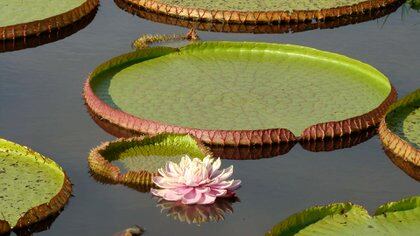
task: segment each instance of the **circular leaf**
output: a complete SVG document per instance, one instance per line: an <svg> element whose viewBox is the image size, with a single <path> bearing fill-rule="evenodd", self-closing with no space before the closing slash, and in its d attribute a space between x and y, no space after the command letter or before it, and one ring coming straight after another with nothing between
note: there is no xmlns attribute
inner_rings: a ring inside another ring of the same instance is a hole
<svg viewBox="0 0 420 236"><path fill-rule="evenodd" d="M141 186L140 191L148 191L148 187L152 187L152 177L157 175L157 170L165 166L166 162L170 161L178 163L184 155L196 158L203 158L210 153L206 147L189 135L164 134L149 137L144 136L127 139L119 139L115 141L105 143L92 150L88 158L89 166L93 177L101 182L113 184L121 183L130 187L138 185Z"/></svg>
<svg viewBox="0 0 420 236"><path fill-rule="evenodd" d="M54 29L58 29L73 23L79 20L97 7L99 3L99 0L74 0L70 1L56 0L34 0L30 1L14 0L0 1L1 16L0 14L0 39L4 40L30 36L33 35L38 35L44 32L50 32Z"/></svg>
<svg viewBox="0 0 420 236"><path fill-rule="evenodd" d="M332 0L317 1L305 0L254 0L242 1L210 0L198 0L200 1L188 0L124 0L129 4L143 8L147 10L161 14L192 20L205 21L212 21L232 23L258 24L295 22L310 21L314 19L319 20L329 18L334 18L363 13L367 11L381 8L401 0L346 0L342 1Z"/></svg>
<svg viewBox="0 0 420 236"><path fill-rule="evenodd" d="M300 140L315 140L338 137L364 130L378 124L389 104L395 100L396 95L387 78L373 67L347 57L302 46L260 43L212 42L195 43L179 49L169 48L152 48L123 55L115 58L99 66L90 76L85 86L84 95L89 110L96 116L123 129L139 133L154 134L163 132L188 133L207 143L226 145L242 145L269 144L283 142L293 142L300 133Z"/></svg>
<svg viewBox="0 0 420 236"><path fill-rule="evenodd" d="M62 209L69 199L71 192L71 185L66 175L61 168L53 161L27 148L0 138L0 200L0 234L15 229L25 228L44 220L56 214Z"/></svg>
<svg viewBox="0 0 420 236"><path fill-rule="evenodd" d="M151 21L173 25L205 31L241 33L253 33L257 34L264 33L293 33L317 29L329 29L354 24L360 23L380 18L396 11L404 2L400 0L390 4L385 7L373 9L369 11L360 12L359 14L355 13L337 18L338 19L331 20L313 21L315 20L299 22L279 22L282 24L246 24L230 23L225 21L221 22L209 21L200 21L178 17L171 14L161 14L146 10L140 6L133 4L126 0L114 0L117 6L126 11L132 14Z"/></svg>

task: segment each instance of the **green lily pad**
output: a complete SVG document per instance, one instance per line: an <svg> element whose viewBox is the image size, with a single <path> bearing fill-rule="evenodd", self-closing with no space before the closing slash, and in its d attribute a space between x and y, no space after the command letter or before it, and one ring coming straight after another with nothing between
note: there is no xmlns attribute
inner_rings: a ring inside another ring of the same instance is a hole
<svg viewBox="0 0 420 236"><path fill-rule="evenodd" d="M64 206L70 196L71 190L71 185L62 169L53 161L27 148L3 139L0 139L0 205L0 233L6 233L1 231L1 224L7 224L10 229L27 227L33 224L43 220L59 212Z"/></svg>
<svg viewBox="0 0 420 236"><path fill-rule="evenodd" d="M57 0L33 0L29 1L17 0L8 0L6 1L0 1L0 32L2 32L2 39L12 39L20 37L25 37L31 35L35 35L55 29L63 27L77 21L97 7L99 0L73 0L69 1Z"/></svg>
<svg viewBox="0 0 420 236"><path fill-rule="evenodd" d="M85 100L90 110L97 116L124 129L150 134L163 132L188 133L207 143L215 144L236 145L268 144L286 141L294 141L299 134L304 139L322 139L326 137L335 137L366 129L378 123L389 103L395 99L395 93L387 78L373 67L347 57L302 46L278 44L226 42L200 42L176 49L158 47L123 55L101 65L93 72L85 88Z"/></svg>
<svg viewBox="0 0 420 236"><path fill-rule="evenodd" d="M266 33L293 33L317 29L329 29L373 20L390 14L396 11L405 1L398 1L386 7L375 9L358 14L346 16L341 16L339 19L323 21L315 21L293 22L278 24L242 24L221 22L201 21L176 17L176 16L161 14L147 10L141 7L131 4L126 0L114 0L117 6L129 13L154 22L180 26L185 28L206 31L222 32L241 33L253 33L257 34Z"/></svg>
<svg viewBox="0 0 420 236"><path fill-rule="evenodd" d="M174 5L186 7L191 8L199 8L211 10L221 10L244 11L271 11L275 10L280 11L289 11L287 12L299 11L320 10L354 5L367 1L365 0L323 0L319 1L303 0L251 0L245 1L233 0L229 1L221 0L202 0L198 1L190 0L160 0L160 2L165 3L169 5Z"/></svg>
<svg viewBox="0 0 420 236"><path fill-rule="evenodd" d="M122 183L130 186L135 185L152 186L151 178L157 174L157 170L165 166L166 162L170 161L178 163L183 155L187 155L194 158L203 158L210 153L205 147L192 137L188 135L166 134L162 134L150 137L145 136L128 139L119 139L113 142L105 143L93 150L88 157L89 166L93 175L102 182L115 183Z"/></svg>
<svg viewBox="0 0 420 236"><path fill-rule="evenodd" d="M228 1L224 0L198 0L200 1L188 0L123 0L130 4L151 11L180 18L192 19L202 21L211 21L243 23L247 24L254 23L271 23L296 22L309 21L315 19L319 20L327 18L340 17L363 13L375 9L381 8L399 1L400 0L321 0L317 1L307 0L250 0L246 1L232 0Z"/></svg>
<svg viewBox="0 0 420 236"><path fill-rule="evenodd" d="M319 206L313 207L291 216L278 224L265 235L270 236L301 235L417 235L420 229L420 196L415 196L395 202L388 203L379 207L374 216L370 216L363 207L349 203L338 203L325 206Z"/></svg>
<svg viewBox="0 0 420 236"><path fill-rule="evenodd" d="M397 102L390 107L384 119L381 123L379 129L379 135L385 150L385 151L394 163L412 177L420 181L420 102L420 89L418 89Z"/></svg>
<svg viewBox="0 0 420 236"><path fill-rule="evenodd" d="M76 22L70 25L65 26L57 30L53 30L47 33L43 33L39 35L33 35L29 37L22 38L18 38L13 40L0 40L0 52L4 52L15 51L24 49L37 47L46 44L58 41L70 36L83 29L92 22L97 12L95 8L88 14Z"/></svg>

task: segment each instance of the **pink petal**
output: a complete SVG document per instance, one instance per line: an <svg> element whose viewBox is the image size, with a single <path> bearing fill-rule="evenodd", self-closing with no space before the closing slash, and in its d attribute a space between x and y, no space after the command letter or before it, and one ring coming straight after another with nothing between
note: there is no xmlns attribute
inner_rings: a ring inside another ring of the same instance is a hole
<svg viewBox="0 0 420 236"><path fill-rule="evenodd" d="M157 185L158 187L163 188L172 188L183 187L184 185L184 184L177 182L170 178L166 178L158 176L156 176L152 178L153 183Z"/></svg>
<svg viewBox="0 0 420 236"><path fill-rule="evenodd" d="M178 188L172 190L176 192L179 194L184 195L188 193L194 189L194 188L183 186L185 187L182 187Z"/></svg>
<svg viewBox="0 0 420 236"><path fill-rule="evenodd" d="M185 204L196 204L200 199L202 195L202 194L198 192L194 189L194 190L193 190L186 194L182 197L182 203Z"/></svg>
<svg viewBox="0 0 420 236"><path fill-rule="evenodd" d="M232 184L228 187L226 188L230 191L233 191L238 189L239 187L240 189L241 181L242 180L234 180Z"/></svg>
<svg viewBox="0 0 420 236"><path fill-rule="evenodd" d="M182 199L182 195L180 195L170 190L164 189L151 189L151 193L156 196L161 197L166 200L171 201L177 201Z"/></svg>
<svg viewBox="0 0 420 236"><path fill-rule="evenodd" d="M226 195L227 191L226 189L211 189L211 190L208 194L212 196L218 197L222 197L222 196Z"/></svg>
<svg viewBox="0 0 420 236"><path fill-rule="evenodd" d="M216 171L220 168L221 164L221 161L219 157L217 160L213 162L212 166L212 170L211 173L215 172Z"/></svg>
<svg viewBox="0 0 420 236"><path fill-rule="evenodd" d="M198 200L197 204L211 204L215 202L216 198L217 197L206 194L203 194L199 201Z"/></svg>

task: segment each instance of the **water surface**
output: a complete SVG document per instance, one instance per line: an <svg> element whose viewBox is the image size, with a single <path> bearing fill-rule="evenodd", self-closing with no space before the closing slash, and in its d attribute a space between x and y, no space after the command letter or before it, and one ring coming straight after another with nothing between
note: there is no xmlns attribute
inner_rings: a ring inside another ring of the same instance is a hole
<svg viewBox="0 0 420 236"><path fill-rule="evenodd" d="M12 141L27 145L48 156L64 167L74 185L74 196L49 230L38 235L109 235L135 224L143 226L150 235L262 235L281 219L310 206L334 202L349 201L366 206L371 212L380 204L407 196L420 194L420 185L391 163L382 150L377 136L352 148L321 153L310 152L297 145L285 155L257 160L224 160L224 166L234 164L236 173L234 177L243 180L243 187L237 192L241 201L233 204L233 214L226 214L226 219L218 223L209 223L198 226L177 221L161 213L161 207L156 207L156 200L151 198L150 194L142 193L120 185L101 185L89 176L86 158L91 148L114 138L106 133L93 122L86 111L81 95L83 84L89 72L105 60L131 50L130 44L137 36L147 33L183 33L188 30L179 27L155 23L131 15L121 10L111 1L104 1L92 23L79 32L59 41L34 48L0 54L0 135ZM389 17L334 29L315 30L293 34L276 34L264 35L199 32L203 40L225 40L277 42L299 44L344 54L371 64L388 76L401 97L420 86L420 13L410 11L402 16L401 8Z"/></svg>

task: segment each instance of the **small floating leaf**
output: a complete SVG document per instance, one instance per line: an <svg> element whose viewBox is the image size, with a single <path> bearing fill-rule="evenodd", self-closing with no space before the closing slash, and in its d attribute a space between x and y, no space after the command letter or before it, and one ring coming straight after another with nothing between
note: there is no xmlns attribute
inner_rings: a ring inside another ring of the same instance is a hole
<svg viewBox="0 0 420 236"><path fill-rule="evenodd" d="M379 129L379 135L385 151L394 163L406 172L410 176L420 181L420 102L420 89L418 89L397 102L390 107L385 118L381 123Z"/></svg>
<svg viewBox="0 0 420 236"><path fill-rule="evenodd" d="M46 219L59 212L64 206L70 197L71 191L71 185L62 169L53 161L27 148L0 138L0 233L2 233L2 224L10 226L9 230L28 227L33 224Z"/></svg>
<svg viewBox="0 0 420 236"><path fill-rule="evenodd" d="M318 206L307 209L299 213L292 215L275 226L265 235L270 236L297 235L416 235L420 229L420 197L416 196L394 202L388 203L378 208L374 216L370 216L363 207L349 203L337 203L325 206Z"/></svg>
<svg viewBox="0 0 420 236"><path fill-rule="evenodd" d="M152 186L151 178L156 175L158 169L164 167L167 161L179 162L182 156L187 155L202 159L210 152L203 145L189 135L165 134L162 134L150 137L145 136L128 139L120 139L116 141L105 143L93 150L88 157L89 166L93 175L98 179L102 179L102 182L115 183L120 183L128 185ZM126 169L126 173L122 173L121 168Z"/></svg>

